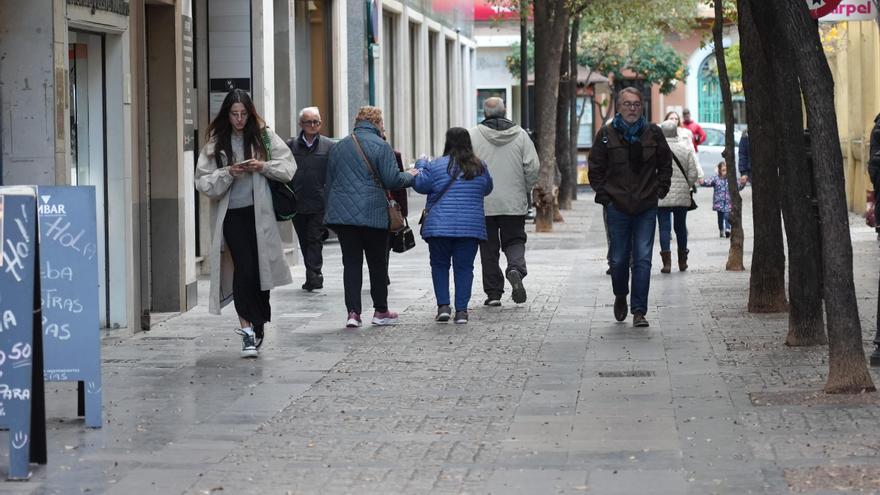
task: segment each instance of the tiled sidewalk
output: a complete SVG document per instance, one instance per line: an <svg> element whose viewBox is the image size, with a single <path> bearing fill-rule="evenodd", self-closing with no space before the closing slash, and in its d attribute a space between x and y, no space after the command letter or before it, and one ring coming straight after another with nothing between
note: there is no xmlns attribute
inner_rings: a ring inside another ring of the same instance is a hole
<svg viewBox="0 0 880 495"><path fill-rule="evenodd" d="M749 274L723 272L728 242L718 238L708 194L699 194L700 208L690 215L691 270L662 276L655 264L651 292L650 329L636 329L613 321L610 279L604 275L605 241L599 208L587 192L551 234L529 234L528 303L515 306L506 295L502 308L484 308L477 274L470 325L433 324L434 304L425 244L404 255L392 255L391 309L402 310L400 326L345 331L338 245L327 245L325 291L308 294L299 290L303 268L295 267L295 285L273 292L274 322L260 360L240 360L231 311L220 317L208 315L203 306L131 338L104 341L105 427L89 431L75 417L75 395L68 386L48 388L50 458L29 483L1 483L0 493L274 493L287 494L485 493L708 494L880 492L880 417L877 394L844 398L819 395L826 371L826 349L789 349L783 344L788 316L745 313ZM866 341L873 337L878 265L874 233L853 219L857 282Z"/></svg>

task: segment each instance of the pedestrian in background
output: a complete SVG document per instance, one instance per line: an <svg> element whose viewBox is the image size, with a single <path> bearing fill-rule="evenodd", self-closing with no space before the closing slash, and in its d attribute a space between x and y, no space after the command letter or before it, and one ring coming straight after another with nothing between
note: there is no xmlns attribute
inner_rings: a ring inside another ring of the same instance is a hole
<svg viewBox="0 0 880 495"><path fill-rule="evenodd" d="M875 119L873 128L870 137L868 169L874 192L875 202L880 194L880 114L878 114ZM874 335L880 336L880 299L878 299L877 308L876 331L878 332ZM880 347L880 343L875 338L874 343ZM872 366L875 364L872 359Z"/></svg>
<svg viewBox="0 0 880 495"><path fill-rule="evenodd" d="M468 322L468 305L472 292L474 262L479 244L487 238L484 214L484 197L492 192L493 182L486 165L474 155L470 136L467 129L456 127L447 130L443 156L430 162L423 158L415 163L420 172L415 181L414 188L417 192L428 195L421 234L428 244L433 285L438 308L435 321L446 322L451 316L449 285L449 268L453 267L455 290L455 323L463 324Z"/></svg>
<svg viewBox="0 0 880 495"><path fill-rule="evenodd" d="M296 214L292 220L297 236L306 272L306 279L301 288L309 292L323 288L323 276L322 272L323 260L322 252L326 229L324 225L325 201L324 195L327 161L334 141L320 134L322 121L318 107L305 107L299 113L299 126L301 130L299 135L288 140L287 144L294 156L298 167L293 180L293 188L296 199Z"/></svg>
<svg viewBox="0 0 880 495"><path fill-rule="evenodd" d="M353 328L362 326L361 290L363 281L362 269L365 257L369 269L370 291L374 309L372 325L389 325L398 322L398 313L389 310L387 298L388 293L387 252L389 240L389 221L387 191L410 187L418 170L400 173L391 146L381 137L384 133L384 123L381 110L370 105L359 108L352 133L331 147L327 166L325 223L337 233L342 253L344 290L347 313L346 327Z"/></svg>
<svg viewBox="0 0 880 495"><path fill-rule="evenodd" d="M691 132L693 136L693 142L695 151L698 151L698 146L704 142L707 138L706 133L698 123L691 119L690 109L684 109L682 113L683 120L682 121L683 126Z"/></svg>
<svg viewBox="0 0 880 495"><path fill-rule="evenodd" d="M880 193L880 114L878 114L875 119L873 128L870 136L869 153L868 168L869 174L875 193L876 194Z"/></svg>
<svg viewBox="0 0 880 495"><path fill-rule="evenodd" d="M726 162L722 160L716 167L716 174L708 179L699 181L700 184L705 187L713 187L713 210L716 211L719 230L719 237L730 237L731 233L731 227L729 221L729 214L732 208L732 202L729 191ZM738 182L738 189L742 190L745 186L744 183Z"/></svg>
<svg viewBox="0 0 880 495"><path fill-rule="evenodd" d="M672 171L671 151L660 128L647 122L643 114L642 94L631 86L620 91L616 106L619 110L611 124L602 126L596 136L589 158L589 180L595 192L595 201L606 207L612 254L612 286L615 297L614 316L617 321L624 321L629 310L626 297L630 294L630 262L632 259L632 288L631 303L634 327L650 326L646 319L652 255L657 217L658 200L664 198L669 190Z"/></svg>
<svg viewBox="0 0 880 495"><path fill-rule="evenodd" d="M485 99L483 106L485 119L469 131L475 155L486 163L494 183L494 190L484 200L487 239L480 243L483 285L487 298L483 304L490 306L501 306L505 276L512 286L512 298L515 303L526 302L527 296L523 281L527 274L525 247L527 240L525 221L529 208L528 196L538 179L539 160L534 145L525 130L505 117L506 113L504 101L496 96ZM503 273L499 264L502 249L507 260L507 268Z"/></svg>
<svg viewBox="0 0 880 495"><path fill-rule="evenodd" d="M692 188L703 176L701 168L697 164L696 156L692 146L691 138L678 133L678 124L671 119L659 124L671 151L673 160L671 182L668 194L658 202L657 218L660 237L661 255L662 264L661 273L671 273L671 233L674 227L676 237L678 265L680 271L686 271L689 251L687 247L688 234L687 223L687 215L692 199Z"/></svg>
<svg viewBox="0 0 880 495"><path fill-rule="evenodd" d="M399 205L401 213L404 218L408 218L408 196L406 187L389 191L392 199ZM390 254L392 250L391 242L389 242L386 249L386 263L389 267L386 271L386 285L390 285ZM395 159L399 172L405 172L406 170L404 166L401 152L397 149L393 149ZM383 139L388 141L387 129L383 135Z"/></svg>
<svg viewBox="0 0 880 495"><path fill-rule="evenodd" d="M740 178L740 183L745 184L751 181L751 167L750 160L749 137L747 130L742 133L738 147L738 166Z"/></svg>
<svg viewBox="0 0 880 495"><path fill-rule="evenodd" d="M221 308L233 300L241 327L235 331L242 336L241 357L257 357L264 338L264 325L271 320L270 289L292 282L289 266L284 260L281 238L275 217L269 181L290 182L296 171L296 164L289 149L281 138L267 128L246 92L236 89L227 94L217 115L208 128L207 143L201 151L195 173L195 187L210 199L211 216L215 221L209 258L211 267L209 309L212 314L220 314Z"/></svg>
<svg viewBox="0 0 880 495"><path fill-rule="evenodd" d="M671 120L675 122L677 129L677 134L681 137L686 137L693 148L694 137L693 133L687 128L682 125L682 120L678 113L674 111L669 111L664 118L664 121ZM694 148L695 153L697 148Z"/></svg>

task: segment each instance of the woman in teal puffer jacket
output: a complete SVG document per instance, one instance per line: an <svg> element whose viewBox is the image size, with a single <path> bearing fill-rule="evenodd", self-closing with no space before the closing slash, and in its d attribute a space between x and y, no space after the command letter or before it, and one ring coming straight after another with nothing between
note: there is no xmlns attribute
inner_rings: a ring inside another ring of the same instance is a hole
<svg viewBox="0 0 880 495"><path fill-rule="evenodd" d="M372 320L373 325L389 325L397 322L398 314L389 310L387 298L388 265L386 256L389 232L388 202L385 190L401 189L411 185L416 171L400 172L390 145L383 140L384 126L381 109L366 105L359 110L352 134L342 139L331 149L328 159L326 178L326 207L324 223L336 232L342 253L344 292L348 315L346 327L356 328L361 326L361 297L363 261L365 257L369 268L370 291L375 311Z"/></svg>

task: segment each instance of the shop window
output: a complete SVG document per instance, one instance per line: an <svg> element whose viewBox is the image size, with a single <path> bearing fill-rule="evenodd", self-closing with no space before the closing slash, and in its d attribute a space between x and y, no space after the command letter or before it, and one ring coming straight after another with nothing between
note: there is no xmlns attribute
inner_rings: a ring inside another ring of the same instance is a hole
<svg viewBox="0 0 880 495"><path fill-rule="evenodd" d="M593 117L593 98L588 96L580 96L577 98L576 111L580 118L577 142L578 148L592 148L594 134Z"/></svg>

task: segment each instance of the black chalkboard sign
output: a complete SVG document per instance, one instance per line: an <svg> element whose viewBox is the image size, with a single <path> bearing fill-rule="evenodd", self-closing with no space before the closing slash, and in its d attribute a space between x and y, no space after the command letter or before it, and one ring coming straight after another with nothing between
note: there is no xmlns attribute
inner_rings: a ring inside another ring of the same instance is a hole
<svg viewBox="0 0 880 495"><path fill-rule="evenodd" d="M8 479L26 479L30 476L29 461L46 463L45 418L42 372L42 351L39 327L40 308L38 298L39 280L36 276L39 257L36 226L37 222L34 189L29 187L0 187L0 244L2 248L0 259L0 426L8 428L10 465L7 475Z"/></svg>
<svg viewBox="0 0 880 495"><path fill-rule="evenodd" d="M40 231L40 273L45 366L44 375L45 381L76 381L85 383L85 424L91 427L101 427L102 393L99 322L97 235L95 188L91 186L39 186L38 191L38 204Z"/></svg>

